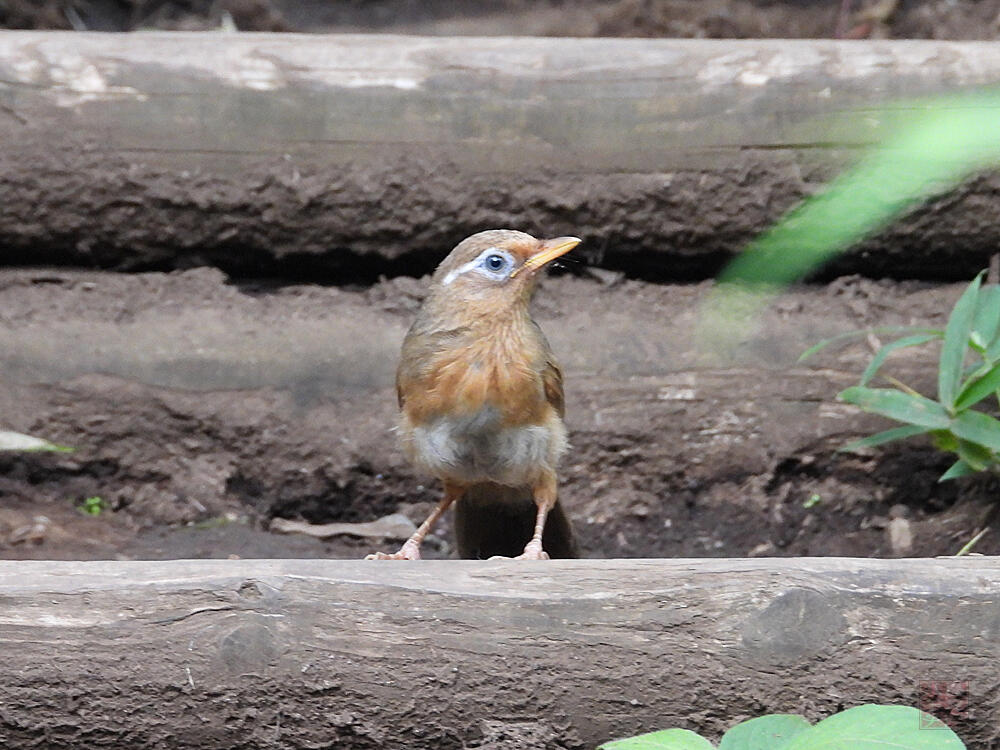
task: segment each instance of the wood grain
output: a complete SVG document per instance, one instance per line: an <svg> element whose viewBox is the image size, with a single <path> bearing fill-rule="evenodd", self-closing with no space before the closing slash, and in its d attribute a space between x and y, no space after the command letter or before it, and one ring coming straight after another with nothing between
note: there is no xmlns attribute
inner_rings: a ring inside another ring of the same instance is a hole
<svg viewBox="0 0 1000 750"><path fill-rule="evenodd" d="M991 43L919 41L887 42L481 38L251 34L78 34L11 32L0 38L0 133L6 146L1 157L0 242L8 259L135 268L212 262L247 273L268 264L298 275L372 278L403 260L409 270L427 271L461 238L487 227L516 227L547 236L566 231L584 237L583 253L638 273L675 278L703 277L828 176L906 119L914 98L988 85L1000 76L1000 52ZM946 202L904 221L847 267L883 273L970 275L981 268L997 243L995 181L984 177Z"/></svg>
<svg viewBox="0 0 1000 750"><path fill-rule="evenodd" d="M678 724L715 736L739 717L769 711L802 711L814 720L839 708L870 701L914 704L922 680L967 683L970 719L953 718L971 750L995 746L995 661L1000 654L1000 563L995 559L862 560L808 559L554 561L549 563L437 562L406 564L303 560L0 563L0 639L5 677L0 689L0 739L6 748L111 745L137 748L328 747L457 748L474 741L487 727L546 728L553 747L595 744L618 735Z"/></svg>

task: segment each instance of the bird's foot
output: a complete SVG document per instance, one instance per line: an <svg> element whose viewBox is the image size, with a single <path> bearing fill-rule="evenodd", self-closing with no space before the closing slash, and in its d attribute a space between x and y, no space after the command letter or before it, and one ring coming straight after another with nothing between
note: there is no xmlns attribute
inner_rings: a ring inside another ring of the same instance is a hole
<svg viewBox="0 0 1000 750"><path fill-rule="evenodd" d="M377 552L366 556L364 560L420 560L419 544L413 543L411 539L405 543L397 552L391 553Z"/></svg>
<svg viewBox="0 0 1000 750"><path fill-rule="evenodd" d="M519 560L550 560L550 555L540 548L536 549L527 549L527 547L523 553L512 559Z"/></svg>
<svg viewBox="0 0 1000 750"><path fill-rule="evenodd" d="M550 556L545 552L540 543L536 543L532 541L528 543L521 554L515 557L495 556L488 559L490 560L549 560Z"/></svg>

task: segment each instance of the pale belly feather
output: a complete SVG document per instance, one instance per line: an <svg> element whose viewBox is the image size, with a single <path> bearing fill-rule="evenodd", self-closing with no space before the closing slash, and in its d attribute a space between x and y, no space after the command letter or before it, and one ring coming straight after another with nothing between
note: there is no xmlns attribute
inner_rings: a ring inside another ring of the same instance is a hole
<svg viewBox="0 0 1000 750"><path fill-rule="evenodd" d="M502 426L499 410L492 406L485 406L475 413L461 416L439 416L425 425L415 427L404 422L402 428L404 445L416 465L434 476L465 484L488 481L516 487L533 484L542 472L553 469L566 447L566 433L560 419L554 415L547 425Z"/></svg>

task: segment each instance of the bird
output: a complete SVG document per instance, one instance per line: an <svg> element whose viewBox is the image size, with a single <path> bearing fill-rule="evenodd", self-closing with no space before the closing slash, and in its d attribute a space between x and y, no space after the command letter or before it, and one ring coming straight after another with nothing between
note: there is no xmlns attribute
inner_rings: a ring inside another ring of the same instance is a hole
<svg viewBox="0 0 1000 750"><path fill-rule="evenodd" d="M442 481L443 499L396 553L374 552L365 559L420 559L420 545L429 531L454 503L457 550L461 558L484 559L499 557L531 560L578 557L571 526L557 496L557 464L568 447L564 416L563 374L543 333L530 315L529 305L540 276L549 263L575 248L582 240L568 235L542 241L522 231L502 229L479 232L461 241L436 268L424 302L403 341L396 381L400 417L397 429L403 451L417 469Z"/></svg>

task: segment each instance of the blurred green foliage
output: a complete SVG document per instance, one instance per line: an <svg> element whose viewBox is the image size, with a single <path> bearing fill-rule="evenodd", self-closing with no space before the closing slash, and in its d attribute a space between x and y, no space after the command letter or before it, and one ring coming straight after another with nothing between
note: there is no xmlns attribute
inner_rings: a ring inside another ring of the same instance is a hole
<svg viewBox="0 0 1000 750"><path fill-rule="evenodd" d="M1000 163L1000 92L988 91L956 97L941 98L894 105L900 123L897 132L867 154L860 162L830 183L823 191L805 200L756 240L722 272L719 282L782 285L796 281L915 205L956 185L970 174Z"/></svg>

